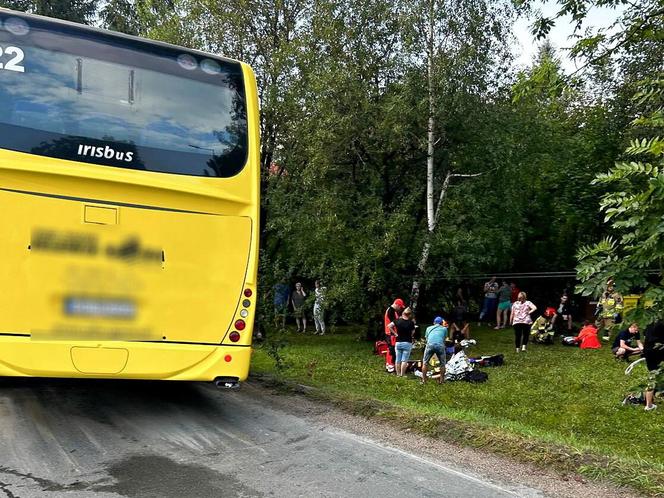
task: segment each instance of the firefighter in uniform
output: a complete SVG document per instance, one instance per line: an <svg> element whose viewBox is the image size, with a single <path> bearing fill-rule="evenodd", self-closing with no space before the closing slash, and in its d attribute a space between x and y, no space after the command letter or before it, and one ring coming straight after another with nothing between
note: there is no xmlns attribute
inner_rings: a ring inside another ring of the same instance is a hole
<svg viewBox="0 0 664 498"><path fill-rule="evenodd" d="M623 300L622 295L615 290L614 281L611 279L607 281L607 287L600 297L597 307L597 318L596 325L599 332L602 332L602 339L608 341L615 325L621 321L621 315L623 308Z"/></svg>
<svg viewBox="0 0 664 498"><path fill-rule="evenodd" d="M395 323L405 307L403 299L397 298L387 309L384 316L384 324L385 340L388 346L388 351L385 356L386 360L386 369L389 373L393 373L395 369L394 363L396 355L395 349L396 339L396 330Z"/></svg>

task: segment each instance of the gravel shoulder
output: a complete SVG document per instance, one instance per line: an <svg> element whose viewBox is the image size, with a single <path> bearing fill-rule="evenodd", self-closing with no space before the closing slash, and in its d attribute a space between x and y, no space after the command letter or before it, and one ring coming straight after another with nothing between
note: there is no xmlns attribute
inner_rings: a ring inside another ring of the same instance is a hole
<svg viewBox="0 0 664 498"><path fill-rule="evenodd" d="M529 496L533 488L541 491L541 496L580 498L629 498L643 496L625 488L617 488L609 484L589 480L574 474L563 475L486 451L464 447L421 435L408 430L401 430L394 424L387 421L372 419L346 413L327 403L312 400L303 395L286 393L272 388L257 380L244 383L242 389L256 396L260 396L274 409L287 412L324 426L334 427L351 433L371 443L391 448L396 452L406 452L451 470L473 475L497 484L502 484L516 491L519 496Z"/></svg>

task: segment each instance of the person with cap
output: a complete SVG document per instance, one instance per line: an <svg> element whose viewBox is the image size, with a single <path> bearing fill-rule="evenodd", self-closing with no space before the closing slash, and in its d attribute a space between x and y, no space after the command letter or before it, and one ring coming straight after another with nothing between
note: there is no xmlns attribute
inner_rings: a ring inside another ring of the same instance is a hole
<svg viewBox="0 0 664 498"><path fill-rule="evenodd" d="M447 324L442 317L438 316L434 318L433 325L426 329L425 334L426 345L423 358L422 367L422 384L426 384L428 363L435 354L440 363L440 371L439 384L444 382L446 360L445 351L445 342L448 332Z"/></svg>
<svg viewBox="0 0 664 498"><path fill-rule="evenodd" d="M391 373L395 371L394 362L396 355L395 347L397 334L396 323L399 318L401 313L405 307L403 299L397 298L387 309L384 315L384 326L385 340L388 346L388 352L385 356L386 360L386 370Z"/></svg>

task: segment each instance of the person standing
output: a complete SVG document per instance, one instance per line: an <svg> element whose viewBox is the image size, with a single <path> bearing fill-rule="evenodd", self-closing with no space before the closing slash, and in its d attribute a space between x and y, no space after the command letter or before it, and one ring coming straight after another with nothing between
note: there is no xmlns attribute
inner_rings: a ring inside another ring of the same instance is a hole
<svg viewBox="0 0 664 498"><path fill-rule="evenodd" d="M307 324L304 309L306 294L300 282L295 284L295 289L291 296L291 301L293 309L293 314L295 318L297 327L297 332L301 332L306 333L306 328Z"/></svg>
<svg viewBox="0 0 664 498"><path fill-rule="evenodd" d="M654 404L654 390L664 388L664 353L664 322L659 321L648 326L645 331L644 355L648 372L648 376L645 394L646 405L645 410L650 411L656 409L658 405Z"/></svg>
<svg viewBox="0 0 664 498"><path fill-rule="evenodd" d="M518 299L518 295L520 292L520 290L514 281L510 283L511 295L511 303L515 303Z"/></svg>
<svg viewBox="0 0 664 498"><path fill-rule="evenodd" d="M396 356L395 367L397 376L402 377L406 371L413 343L415 331L415 324L413 320L412 312L410 308L406 308L399 319L395 322L396 334L396 339L395 346Z"/></svg>
<svg viewBox="0 0 664 498"><path fill-rule="evenodd" d="M320 280L315 280L315 299L313 311L316 333L315 334L325 335L324 307L325 303L326 287L323 287Z"/></svg>
<svg viewBox="0 0 664 498"><path fill-rule="evenodd" d="M560 299L560 302L552 321L552 325L555 331L555 325L561 321L567 324L567 334L571 336L572 328L572 318L568 294L563 294Z"/></svg>
<svg viewBox="0 0 664 498"><path fill-rule="evenodd" d="M388 346L388 352L385 356L386 362L386 370L391 373L395 370L394 362L396 355L395 347L396 341L396 328L395 324L405 306L403 299L397 298L387 309L384 315L384 326L385 340Z"/></svg>
<svg viewBox="0 0 664 498"><path fill-rule="evenodd" d="M510 322L513 326L515 334L515 338L516 352L523 351L525 352L530 333L530 329L533 322L531 315L537 308L532 302L528 301L526 293L522 291L518 295L518 300L513 304L510 318Z"/></svg>
<svg viewBox="0 0 664 498"><path fill-rule="evenodd" d="M425 332L426 345L423 358L422 367L422 384L426 384L428 364L432 357L436 355L440 363L440 373L439 384L444 382L446 360L445 351L445 340L449 330L443 325L444 319L439 316L433 320L433 325L427 328Z"/></svg>
<svg viewBox="0 0 664 498"><path fill-rule="evenodd" d="M278 283L274 285L273 290L274 316L275 324L275 328L277 327L281 317L282 329L286 329L286 316L290 295L290 290L285 278L282 278Z"/></svg>
<svg viewBox="0 0 664 498"><path fill-rule="evenodd" d="M503 280L501 286L498 291L498 303L496 315L496 325L495 330L507 327L508 319L511 306L511 289L506 280Z"/></svg>
<svg viewBox="0 0 664 498"><path fill-rule="evenodd" d="M615 290L614 280L610 278L607 282L607 288L602 294L598 303L597 309L598 313L598 318L596 324L600 332L602 332L602 339L608 342L612 331L616 323L620 323L621 314L623 309L623 300L622 295Z"/></svg>
<svg viewBox="0 0 664 498"><path fill-rule="evenodd" d="M489 281L484 284L484 297L483 306L479 316L479 322L482 322L485 317L491 317L495 314L497 306L497 294L499 287L495 276Z"/></svg>

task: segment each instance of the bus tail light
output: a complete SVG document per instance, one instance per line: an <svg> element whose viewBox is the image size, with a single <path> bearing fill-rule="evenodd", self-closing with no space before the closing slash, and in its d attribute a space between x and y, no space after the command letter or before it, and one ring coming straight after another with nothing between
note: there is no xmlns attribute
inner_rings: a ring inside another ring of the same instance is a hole
<svg viewBox="0 0 664 498"><path fill-rule="evenodd" d="M234 331L230 333L229 338L232 342L238 342L240 339L240 333L236 331Z"/></svg>
<svg viewBox="0 0 664 498"><path fill-rule="evenodd" d="M253 293L252 294L252 290L247 288L247 289L244 290L244 296L247 297L251 297Z"/></svg>
<svg viewBox="0 0 664 498"><path fill-rule="evenodd" d="M241 331L245 329L246 325L245 321L240 319L234 323L236 329Z"/></svg>

